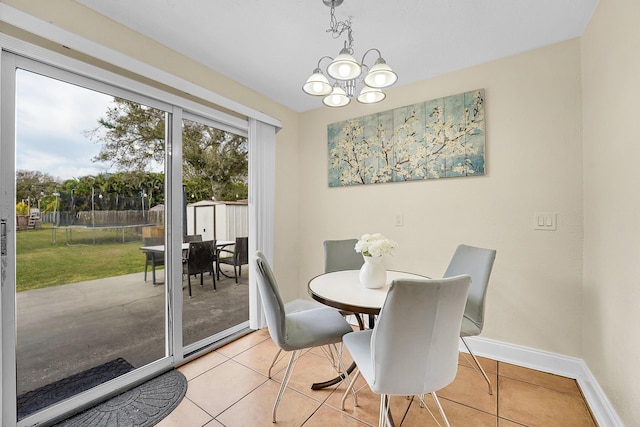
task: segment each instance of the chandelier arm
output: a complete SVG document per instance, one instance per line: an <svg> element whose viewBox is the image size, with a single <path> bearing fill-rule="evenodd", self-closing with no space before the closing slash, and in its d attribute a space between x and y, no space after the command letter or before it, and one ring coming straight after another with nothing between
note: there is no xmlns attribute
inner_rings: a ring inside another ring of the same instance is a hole
<svg viewBox="0 0 640 427"><path fill-rule="evenodd" d="M363 55L361 62L361 63L364 67L364 61L367 54L372 51L376 51L378 53L378 57L381 58L382 56L380 51L376 48L370 48L370 49L366 51ZM368 66L367 68L369 68Z"/></svg>
<svg viewBox="0 0 640 427"><path fill-rule="evenodd" d="M322 60L326 59L330 59L332 62L334 59L335 58L328 56L324 55L326 56L321 57L318 61L317 68L320 68L320 63L321 65Z"/></svg>

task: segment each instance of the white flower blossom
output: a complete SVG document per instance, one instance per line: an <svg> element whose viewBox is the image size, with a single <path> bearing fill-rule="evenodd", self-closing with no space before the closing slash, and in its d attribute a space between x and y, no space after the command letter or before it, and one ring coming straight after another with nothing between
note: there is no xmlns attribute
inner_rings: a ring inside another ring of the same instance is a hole
<svg viewBox="0 0 640 427"><path fill-rule="evenodd" d="M399 246L395 241L388 239L378 232L373 234L364 234L356 244L354 248L356 252L361 253L365 256L378 257L388 254L392 254L394 249L395 249Z"/></svg>

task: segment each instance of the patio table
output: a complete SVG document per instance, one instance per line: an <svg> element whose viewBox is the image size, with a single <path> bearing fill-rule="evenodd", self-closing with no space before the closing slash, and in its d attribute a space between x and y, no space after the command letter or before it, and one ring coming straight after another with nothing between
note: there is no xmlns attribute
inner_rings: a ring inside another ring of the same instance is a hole
<svg viewBox="0 0 640 427"><path fill-rule="evenodd" d="M165 245L152 245L148 246L143 246L138 248L145 253L152 253L156 256L163 257L165 250ZM218 250L227 246L235 244L235 241L225 240L216 240L216 249ZM183 254L183 259L185 259L189 247L189 243L188 242L182 243L181 247ZM153 282L155 285L155 265L152 265L152 270Z"/></svg>

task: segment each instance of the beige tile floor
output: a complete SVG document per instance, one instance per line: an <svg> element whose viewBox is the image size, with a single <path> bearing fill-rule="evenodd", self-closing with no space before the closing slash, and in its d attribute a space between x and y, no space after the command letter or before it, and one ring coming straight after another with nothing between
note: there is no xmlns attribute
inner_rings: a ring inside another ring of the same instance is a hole
<svg viewBox="0 0 640 427"><path fill-rule="evenodd" d="M437 393L452 426L496 427L547 426L597 426L575 380L484 358L479 358L494 385L494 394L489 396L484 378L460 355L457 377L453 383ZM268 380L267 369L277 349L271 340L267 330L263 329L245 336L179 368L189 381L186 396L180 404L159 426L201 427L271 426L271 410L288 360L286 356L276 364L274 378ZM300 358L278 409L278 426L377 426L379 403L379 397L370 391L366 384L359 378L358 407L354 407L352 397L347 399L344 412L339 409L344 385L337 385L327 389L315 391L310 389L310 383L330 378L335 374L331 365L318 349L306 353ZM437 426L428 411L420 406L416 398L392 397L392 413L397 426ZM427 406L437 415L433 400L426 395ZM345 353L344 360L349 362L349 356Z"/></svg>

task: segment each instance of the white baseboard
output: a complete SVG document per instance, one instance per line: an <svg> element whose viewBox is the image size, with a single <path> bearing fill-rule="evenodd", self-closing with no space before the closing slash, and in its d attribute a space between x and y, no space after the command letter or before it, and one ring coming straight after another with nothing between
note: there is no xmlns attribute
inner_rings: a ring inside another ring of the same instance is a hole
<svg viewBox="0 0 640 427"><path fill-rule="evenodd" d="M582 359L557 354L480 337L470 337L465 339L476 356L483 356L495 360L558 375L571 378L576 380L584 396L597 423L601 426L624 427L624 424L613 407L586 364ZM460 351L467 351L461 341Z"/></svg>

